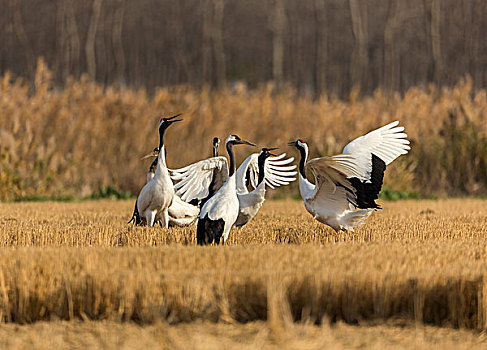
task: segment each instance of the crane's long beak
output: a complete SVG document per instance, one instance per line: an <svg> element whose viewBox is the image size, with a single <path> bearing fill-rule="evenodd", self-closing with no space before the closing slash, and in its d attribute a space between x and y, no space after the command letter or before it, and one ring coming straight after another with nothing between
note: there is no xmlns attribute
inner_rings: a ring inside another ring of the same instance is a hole
<svg viewBox="0 0 487 350"><path fill-rule="evenodd" d="M173 120L173 119L178 117L182 115L181 113L180 113L176 115L165 119L169 120L167 121L172 120Z"/></svg>
<svg viewBox="0 0 487 350"><path fill-rule="evenodd" d="M293 142L289 142L288 145L289 146L295 146L296 144L294 141Z"/></svg>
<svg viewBox="0 0 487 350"><path fill-rule="evenodd" d="M256 145L250 142L244 140L240 140L240 143L243 144L249 145L252 146L256 146Z"/></svg>
<svg viewBox="0 0 487 350"><path fill-rule="evenodd" d="M169 125L176 122L182 121L184 119L174 119L182 115L181 113L179 114L178 114L174 116L167 118L161 118L161 123L164 119L168 124L169 122Z"/></svg>
<svg viewBox="0 0 487 350"><path fill-rule="evenodd" d="M279 148L275 147L277 148L268 148L267 150L271 156L278 156L274 154L269 151L277 150Z"/></svg>
<svg viewBox="0 0 487 350"><path fill-rule="evenodd" d="M158 152L153 151L140 158L141 160L153 157L158 157Z"/></svg>

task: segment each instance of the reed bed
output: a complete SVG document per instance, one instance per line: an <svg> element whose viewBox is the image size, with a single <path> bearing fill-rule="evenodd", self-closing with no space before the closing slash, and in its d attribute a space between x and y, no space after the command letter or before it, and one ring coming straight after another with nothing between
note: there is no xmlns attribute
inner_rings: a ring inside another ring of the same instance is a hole
<svg viewBox="0 0 487 350"><path fill-rule="evenodd" d="M159 88L152 96L141 90L101 86L86 79L70 80L62 89L54 88L51 73L41 59L38 64L34 85L30 85L19 79L14 81L8 73L0 79L0 200L15 200L43 196L54 197L87 196L106 186L137 194L144 182L147 165L137 159L157 145L157 124L160 117L183 112L184 122L169 129L167 137L168 163L169 167L179 167L210 155L210 138L217 136L224 138L230 133L235 133L262 146L278 146L281 152L294 153L284 145L289 141L299 137L309 141L312 157L339 152L348 141L392 120L399 120L406 128L413 146L409 156L401 157L387 172L386 185L397 190L440 195L487 194L487 94L485 90L473 91L470 79L461 80L454 88L411 88L403 95L377 91L371 96L360 96L355 90L346 101L326 94L317 99L299 95L292 89L276 90L272 84L263 85L255 90L248 90L244 84L236 83L221 90L197 89L187 86ZM237 150L237 156L240 160L252 150L244 147Z"/></svg>

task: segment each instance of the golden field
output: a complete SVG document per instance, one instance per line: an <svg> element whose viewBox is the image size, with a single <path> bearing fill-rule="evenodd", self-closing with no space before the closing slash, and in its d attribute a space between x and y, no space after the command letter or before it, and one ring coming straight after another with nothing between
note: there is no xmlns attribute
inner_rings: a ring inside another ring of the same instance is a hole
<svg viewBox="0 0 487 350"><path fill-rule="evenodd" d="M373 213L366 225L349 234L339 234L313 220L299 201L267 201L258 216L242 229L233 229L226 247L195 247L195 228L134 227L126 224L132 212L133 201L88 201L68 203L1 203L0 210L0 320L5 323L0 330L0 346L12 348L85 345L96 348L126 346L174 348L258 347L262 348L297 347L320 348L344 348L370 346L390 348L430 347L457 348L487 346L483 335L487 327L487 201L470 199L382 202L384 209Z"/></svg>
<svg viewBox="0 0 487 350"><path fill-rule="evenodd" d="M265 322L259 321L244 324L200 322L171 326L161 323L145 326L128 323L119 323L108 321L85 322L73 321L57 321L55 322L41 322L31 325L3 325L0 329L0 348L13 350L34 348L39 349L79 348L100 349L212 349L264 349L268 350L289 349L362 349L366 348L381 349L443 349L460 350L483 349L487 347L485 335L463 330L456 330L431 326L419 327L415 325L397 321L384 324L372 323L358 327L340 322L333 325L314 326L309 324L292 325L284 330L272 328Z"/></svg>
<svg viewBox="0 0 487 350"><path fill-rule="evenodd" d="M84 79L68 81L62 89L54 86L51 72L40 59L34 84L29 84L19 79L15 80L8 74L0 78L0 200L9 201L37 197L85 197L97 192L100 187L111 187L118 191L129 191L135 196L144 184L148 164L137 160L158 144L157 126L159 117L183 113L184 122L169 128L166 139L168 167L176 168L210 156L210 139L216 136L224 138L232 132L263 147L280 147L280 151L297 156L286 144L291 140L302 138L309 142L312 157L340 152L348 141L395 119L404 124L413 148L407 157L400 157L387 172L385 185L395 190L440 195L487 195L487 94L485 90L474 91L468 77L452 88L414 87L402 94L377 90L372 96L362 96L355 89L346 101L326 94L316 99L287 88L278 91L271 83L250 91L244 84L237 83L219 90L207 88L198 89L188 86L158 88L153 94L127 87L102 86ZM235 150L239 161L255 150L247 146ZM288 194L296 188L283 192Z"/></svg>

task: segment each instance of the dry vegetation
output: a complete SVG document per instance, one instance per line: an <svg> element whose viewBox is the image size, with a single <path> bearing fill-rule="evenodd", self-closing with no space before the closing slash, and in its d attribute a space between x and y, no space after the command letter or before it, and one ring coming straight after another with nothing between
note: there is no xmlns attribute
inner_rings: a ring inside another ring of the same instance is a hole
<svg viewBox="0 0 487 350"><path fill-rule="evenodd" d="M383 349L445 349L460 350L481 349L487 346L485 335L481 335L464 330L455 330L430 326L420 327L402 322L391 322L387 324L369 324L358 327L340 322L332 325L313 326L308 324L288 326L285 334L269 327L267 323L259 321L245 324L200 322L170 326L163 323L141 327L131 323L119 323L107 321L95 322L61 322L41 322L31 325L3 325L0 329L0 348L13 350L30 348L41 349L79 348L100 349L224 349L266 349L270 350L289 349L362 349L366 348Z"/></svg>
<svg viewBox="0 0 487 350"><path fill-rule="evenodd" d="M324 94L318 99L298 95L293 89L276 92L272 84L250 91L241 84L225 90L197 89L188 87L162 88L150 96L143 90L105 88L83 78L79 81L70 80L62 91L52 88L51 73L40 60L34 86L18 81L12 83L8 74L2 78L0 92L0 200L12 200L35 196L87 196L103 185L137 193L145 180L146 165L137 159L156 145L158 116L183 113L185 121L167 132L168 166L177 167L208 156L212 136L224 137L231 132L262 145L281 147L281 151L293 152L285 146L289 140L301 137L309 141L313 156L340 151L347 141L392 120L401 120L414 144L411 153L397 161L386 176L386 184L394 189L439 194L485 194L487 173L487 94L484 89L474 93L469 79L452 88L437 89L432 86L427 89L411 88L403 96L378 91L371 96L361 98L355 90L347 102ZM250 151L241 149L236 153L240 159Z"/></svg>
<svg viewBox="0 0 487 350"><path fill-rule="evenodd" d="M389 202L370 218L369 224L348 235L337 234L314 221L304 210L301 203L292 201L268 201L257 218L243 229L233 230L227 247L194 247L195 229L134 228L125 224L131 212L132 202L29 203L1 204L0 317L3 322L24 324L40 321L70 320L123 322L136 323L140 325L204 322L235 325L249 322L266 321L264 328L270 332L265 339L273 344L287 335L294 334L299 339L296 322L321 326L307 330L313 341L331 341L340 334L328 330L339 322L359 325L383 325L394 320L409 326L408 338L415 334L414 327L432 326L485 330L487 326L487 274L486 266L487 208L482 200ZM85 330L103 326L86 324ZM245 341L260 340L255 334ZM176 327L174 335L185 333ZM322 339L322 332L334 333ZM370 328L371 335L378 328Z"/></svg>

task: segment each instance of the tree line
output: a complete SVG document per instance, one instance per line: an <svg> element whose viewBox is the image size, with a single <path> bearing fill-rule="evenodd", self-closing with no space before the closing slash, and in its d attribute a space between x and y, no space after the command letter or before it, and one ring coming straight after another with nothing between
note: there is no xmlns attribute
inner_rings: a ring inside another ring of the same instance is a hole
<svg viewBox="0 0 487 350"><path fill-rule="evenodd" d="M379 88L391 91L404 91L413 85L425 86L429 83L440 85L454 85L462 76L471 75L475 90L487 86L487 42L483 36L487 31L487 1L483 0L255 0L137 0L68 0L42 1L0 0L0 71L33 79L37 58L42 56L55 75L55 82L61 86L70 77L78 78L83 74L100 83L144 87L151 91L158 86L185 84L200 86L207 84L216 87L230 86L237 81L245 81L251 88L263 82L274 81L277 87L290 85L302 93L320 94L324 92L345 96L356 86L366 95Z"/></svg>

